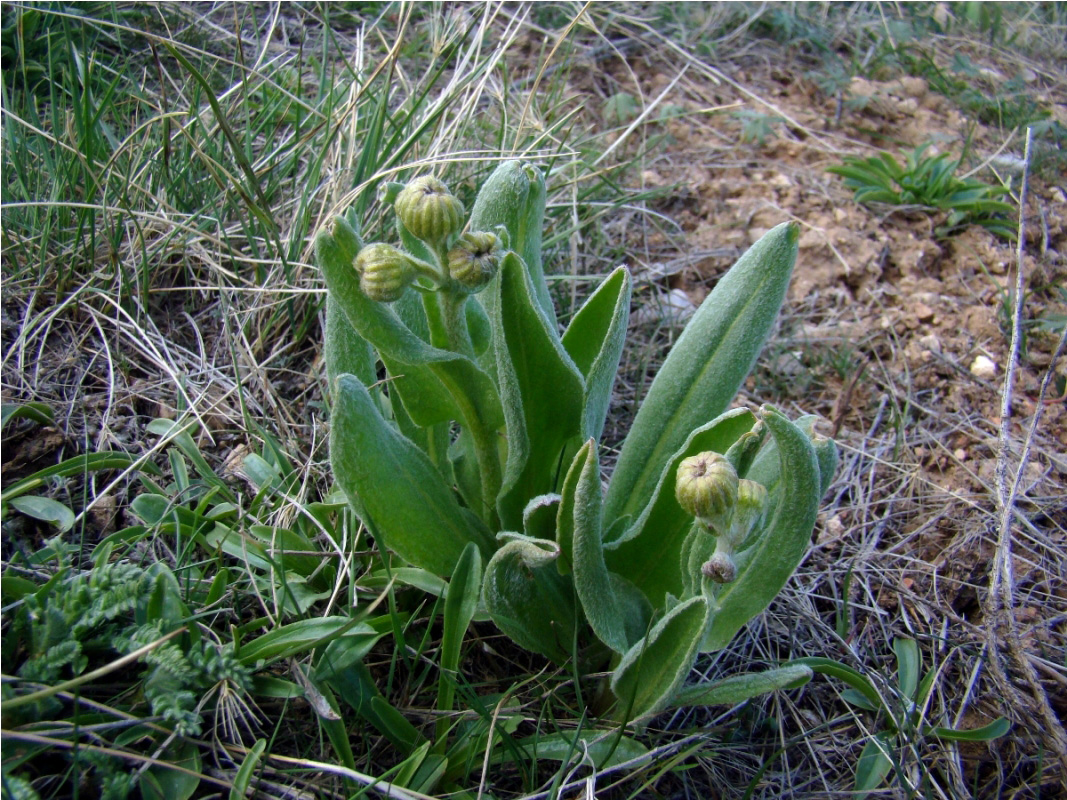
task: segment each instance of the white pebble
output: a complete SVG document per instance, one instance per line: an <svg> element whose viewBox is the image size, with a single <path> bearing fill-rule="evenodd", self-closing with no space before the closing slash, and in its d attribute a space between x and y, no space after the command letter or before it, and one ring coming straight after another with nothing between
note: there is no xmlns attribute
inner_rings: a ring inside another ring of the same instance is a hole
<svg viewBox="0 0 1067 800"><path fill-rule="evenodd" d="M970 368L970 372L977 377L986 380L992 379L996 374L996 366L992 360L983 355L978 355L971 364Z"/></svg>

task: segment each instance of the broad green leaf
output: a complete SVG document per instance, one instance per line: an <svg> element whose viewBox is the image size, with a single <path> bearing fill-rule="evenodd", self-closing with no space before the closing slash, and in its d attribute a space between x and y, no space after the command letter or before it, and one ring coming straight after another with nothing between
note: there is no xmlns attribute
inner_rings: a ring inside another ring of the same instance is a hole
<svg viewBox="0 0 1067 800"><path fill-rule="evenodd" d="M245 800L253 776L266 747L266 739L257 739L243 760L234 778L230 793L230 800Z"/></svg>
<svg viewBox="0 0 1067 800"><path fill-rule="evenodd" d="M635 720L659 711L668 704L692 668L708 618L708 604L701 595L675 606L653 627L648 636L635 644L623 657L612 675L611 688L618 701L614 714L617 719Z"/></svg>
<svg viewBox="0 0 1067 800"><path fill-rule="evenodd" d="M513 539L500 547L486 566L483 593L484 604L496 626L520 646L543 655L558 663L565 663L572 652L578 621L571 582L559 574L554 563L559 556L558 546L553 542L538 542L522 539Z"/></svg>
<svg viewBox="0 0 1067 800"><path fill-rule="evenodd" d="M241 646L237 655L242 664L255 667L259 662L268 663L302 653L327 643L342 635L379 636L377 632L364 623L345 617L324 617L301 620L281 626Z"/></svg>
<svg viewBox="0 0 1067 800"><path fill-rule="evenodd" d="M460 420L469 425L480 425L492 430L503 424L503 415L498 396L488 376L466 357L430 346L416 335L388 305L370 300L360 289L357 273L345 259L338 244L327 234L321 234L316 240L316 254L330 293L353 328L376 348L398 386L409 414L418 424L426 426L451 420Z"/></svg>
<svg viewBox="0 0 1067 800"><path fill-rule="evenodd" d="M674 488L678 465L685 458L706 451L725 453L739 437L750 430L755 422L755 416L746 409L733 409L693 432L680 448L665 464L658 481L639 517L616 541L608 543L606 556L609 569L626 578L643 591L654 607L661 607L668 592L678 597L683 595L683 580L679 569L682 547L694 519L677 503Z"/></svg>
<svg viewBox="0 0 1067 800"><path fill-rule="evenodd" d="M561 509L568 509L574 515L569 525L565 523L559 527L569 527L572 533L574 585L587 620L598 638L617 653L625 653L632 644L644 636L647 617L628 607L627 597L617 595L605 562L601 538L601 494L600 473L595 441L590 439L582 447L573 461L564 486L566 497L561 503ZM579 475L575 481L571 476L576 470ZM573 485L573 501L569 497Z"/></svg>
<svg viewBox="0 0 1067 800"><path fill-rule="evenodd" d="M360 662L356 662L347 669L339 672L326 681L356 713L372 725L389 740L391 744L403 753L408 753L428 740L402 714L385 700L366 666Z"/></svg>
<svg viewBox="0 0 1067 800"><path fill-rule="evenodd" d="M34 496L13 497L9 502L11 506L21 513L33 518L53 525L62 533L70 530L75 523L76 517L72 510L65 505L49 498Z"/></svg>
<svg viewBox="0 0 1067 800"><path fill-rule="evenodd" d="M968 741L972 742L989 741L998 738L1007 734L1011 727L1011 723L1006 718L999 718L988 724L978 728L966 730L944 727L932 727L928 732L941 739L953 741Z"/></svg>
<svg viewBox="0 0 1067 800"><path fill-rule="evenodd" d="M781 689L796 688L805 684L811 679L813 672L810 668L802 665L793 664L759 673L749 673L731 676L711 684L686 686L676 692L669 704L670 707L680 707L714 705L735 705L757 696Z"/></svg>
<svg viewBox="0 0 1067 800"><path fill-rule="evenodd" d="M520 528L522 511L529 498L556 490L554 483L566 445L580 434L582 426L584 381L534 297L530 278L521 261L514 253L507 253L501 263L498 289L503 312L494 321L497 370L508 435L508 453L503 485L497 506L504 530Z"/></svg>
<svg viewBox="0 0 1067 800"><path fill-rule="evenodd" d="M585 380L584 423L582 438L600 439L607 414L613 386L625 341L629 312L632 281L627 268L619 267L604 281L576 313L562 338L562 343Z"/></svg>
<svg viewBox="0 0 1067 800"><path fill-rule="evenodd" d="M905 638L895 638L893 644L897 662L897 676L898 686L902 696L911 702L915 701L921 667L921 658L917 644L914 640Z"/></svg>
<svg viewBox="0 0 1067 800"><path fill-rule="evenodd" d="M786 666L805 666L815 672L840 679L862 695L873 708L884 708L883 700L869 679L861 673L850 667L832 659L817 657L810 657L791 660Z"/></svg>
<svg viewBox="0 0 1067 800"><path fill-rule="evenodd" d="M890 734L886 732L880 732L869 739L865 745L857 762L854 788L856 797L863 797L865 793L879 788L892 768L892 760L890 756Z"/></svg>
<svg viewBox="0 0 1067 800"><path fill-rule="evenodd" d="M367 390L353 375L338 378L330 442L331 460L335 476L346 493L357 496L380 545L394 551L407 562L440 575L451 574L466 544L472 541L487 554L493 550L493 543L488 531L477 517L462 507L426 455L385 421Z"/></svg>
<svg viewBox="0 0 1067 800"><path fill-rule="evenodd" d="M582 763L602 770L648 755L648 749L638 741L628 736L621 736L615 731L562 732L524 738L515 742L536 761L567 761L575 764ZM515 760L515 754L511 750L497 749L489 761L494 764L510 763Z"/></svg>
<svg viewBox="0 0 1067 800"><path fill-rule="evenodd" d="M715 601L717 605L704 646L706 652L721 649L754 616L766 608L782 588L808 550L821 496L821 484L817 457L808 436L784 416L770 406L763 406L762 417L774 440L780 459L780 486L777 507L770 522L752 546L736 555L738 574L736 580L721 587Z"/></svg>
<svg viewBox="0 0 1067 800"><path fill-rule="evenodd" d="M783 302L797 254L798 225L786 222L769 231L744 254L715 287L691 319L654 380L625 441L605 501L605 520L609 523L624 515L637 516L651 496L667 462L693 430L724 413L754 364L772 327Z"/></svg>
<svg viewBox="0 0 1067 800"><path fill-rule="evenodd" d="M142 777L141 792L145 800L188 800L196 791L201 781L200 771L201 767L200 753L198 747L191 742L179 741L171 745L149 769Z"/></svg>

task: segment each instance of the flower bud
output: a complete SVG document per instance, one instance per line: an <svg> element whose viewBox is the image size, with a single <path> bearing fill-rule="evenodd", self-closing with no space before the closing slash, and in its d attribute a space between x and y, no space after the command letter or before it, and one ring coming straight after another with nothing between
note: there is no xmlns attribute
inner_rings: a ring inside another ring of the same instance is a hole
<svg viewBox="0 0 1067 800"><path fill-rule="evenodd" d="M371 299L380 302L391 302L399 299L416 274L410 258L400 250L388 244L375 243L366 246L358 253L355 263L356 268L360 275L360 288Z"/></svg>
<svg viewBox="0 0 1067 800"><path fill-rule="evenodd" d="M447 267L451 278L471 291L477 291L483 288L496 273L500 262L500 240L495 234L486 232L470 232L462 235L447 256Z"/></svg>
<svg viewBox="0 0 1067 800"><path fill-rule="evenodd" d="M423 176L414 179L397 195L394 206L399 219L406 229L417 238L432 244L442 244L463 227L464 209L460 200L452 194L444 183L431 176Z"/></svg>
<svg viewBox="0 0 1067 800"><path fill-rule="evenodd" d="M762 524L767 509L768 495L766 488L761 483L741 478L738 482L738 489L737 500L730 526L729 540L733 547L739 547L752 531Z"/></svg>
<svg viewBox="0 0 1067 800"><path fill-rule="evenodd" d="M727 553L720 551L716 551L708 562L703 564L701 570L702 574L714 582L722 584L733 582L737 576L737 568L731 556Z"/></svg>
<svg viewBox="0 0 1067 800"><path fill-rule="evenodd" d="M712 452L705 452L682 460L677 470L675 490L677 500L684 510L693 515L717 535L725 530L732 516L738 493L738 476L732 464L722 455Z"/></svg>

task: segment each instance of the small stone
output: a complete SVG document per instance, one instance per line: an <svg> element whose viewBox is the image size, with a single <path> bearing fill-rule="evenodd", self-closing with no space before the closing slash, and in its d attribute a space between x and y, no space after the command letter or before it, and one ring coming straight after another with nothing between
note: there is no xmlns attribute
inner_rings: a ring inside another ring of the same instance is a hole
<svg viewBox="0 0 1067 800"><path fill-rule="evenodd" d="M970 371L974 376L988 381L996 376L996 364L990 359L983 355L978 355L971 364Z"/></svg>
<svg viewBox="0 0 1067 800"><path fill-rule="evenodd" d="M929 334L920 337L919 342L920 346L925 350L934 353L942 353L942 345L940 340L935 334Z"/></svg>
<svg viewBox="0 0 1067 800"><path fill-rule="evenodd" d="M924 303L918 302L913 307L913 311L920 323L929 323L933 321L935 316L934 310Z"/></svg>

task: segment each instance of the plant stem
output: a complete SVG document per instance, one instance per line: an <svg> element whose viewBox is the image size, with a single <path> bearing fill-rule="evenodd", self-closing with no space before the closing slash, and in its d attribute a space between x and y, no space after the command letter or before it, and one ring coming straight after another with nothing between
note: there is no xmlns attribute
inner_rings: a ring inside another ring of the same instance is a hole
<svg viewBox="0 0 1067 800"><path fill-rule="evenodd" d="M465 307L468 295L463 292L450 289L446 287L439 292L439 296L444 328L450 350L474 359L474 352L466 320Z"/></svg>

